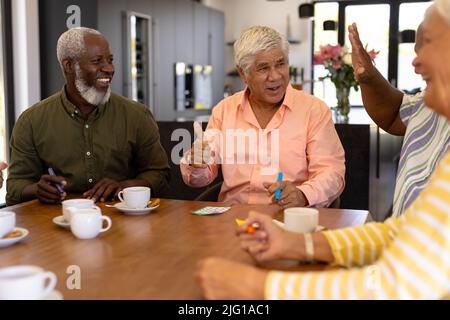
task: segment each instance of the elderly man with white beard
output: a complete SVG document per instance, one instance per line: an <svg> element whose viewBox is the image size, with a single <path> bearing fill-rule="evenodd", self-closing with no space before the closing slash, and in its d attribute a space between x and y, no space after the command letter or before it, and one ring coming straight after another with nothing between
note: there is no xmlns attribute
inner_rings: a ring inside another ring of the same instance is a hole
<svg viewBox="0 0 450 320"><path fill-rule="evenodd" d="M167 157L160 143L159 131L152 114L146 106L111 92L110 84L114 74L113 58L107 41L97 30L81 27L70 29L61 35L57 44L57 57L65 78L65 85L61 91L27 109L19 118L14 128L11 140L12 153L7 188L7 204L10 205L36 198L45 203L57 203L65 199L68 193L78 193L95 201L104 201L115 197L122 188L133 186L146 186L152 188L152 195L156 196L168 188L169 168ZM56 174L48 174L50 167Z"/></svg>

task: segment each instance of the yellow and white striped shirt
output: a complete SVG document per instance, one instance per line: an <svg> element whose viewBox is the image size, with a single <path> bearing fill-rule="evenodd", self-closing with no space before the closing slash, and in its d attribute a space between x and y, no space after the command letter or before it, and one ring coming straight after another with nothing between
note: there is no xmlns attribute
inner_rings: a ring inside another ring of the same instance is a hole
<svg viewBox="0 0 450 320"><path fill-rule="evenodd" d="M383 223L369 223L363 226L323 232L331 246L336 265L351 268L325 272L310 272L300 273L271 271L265 281L265 299L441 299L450 297L450 151L441 162L428 185L408 210L401 217L388 219Z"/></svg>

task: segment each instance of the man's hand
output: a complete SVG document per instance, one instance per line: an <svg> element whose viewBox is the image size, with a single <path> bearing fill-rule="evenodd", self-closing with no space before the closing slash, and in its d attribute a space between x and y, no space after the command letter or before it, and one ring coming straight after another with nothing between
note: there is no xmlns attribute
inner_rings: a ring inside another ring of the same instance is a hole
<svg viewBox="0 0 450 320"><path fill-rule="evenodd" d="M2 187L3 183L3 170L7 168L9 166L4 162L0 162L0 188Z"/></svg>
<svg viewBox="0 0 450 320"><path fill-rule="evenodd" d="M83 193L83 197L90 198L96 203L99 199L102 203L110 198L114 199L117 198L117 195L121 189L121 185L116 181L109 178L104 178L94 185L94 187Z"/></svg>
<svg viewBox="0 0 450 320"><path fill-rule="evenodd" d="M375 69L372 62L371 58L363 46L359 37L359 34L357 29L357 25L354 23L348 26L349 35L349 39L351 43L352 49L352 54L351 52L352 59L352 63L354 70L355 78L361 83L368 83L373 79L374 75L373 70Z"/></svg>
<svg viewBox="0 0 450 320"><path fill-rule="evenodd" d="M64 177L58 176L46 175L42 175L40 181L36 185L36 189L35 194L38 200L43 203L51 204L58 203L64 200L67 196L66 192L60 193L54 184L60 184L63 188L67 183Z"/></svg>
<svg viewBox="0 0 450 320"><path fill-rule="evenodd" d="M204 133L201 126L199 122L194 122L194 131L196 138L193 144L190 152L189 161L189 165L195 168L206 168L213 154L208 141L204 139Z"/></svg>
<svg viewBox="0 0 450 320"><path fill-rule="evenodd" d="M281 206L284 208L295 207L304 207L308 205L308 201L303 193L293 182L289 181L280 181L282 182L270 183L267 182L263 183L264 186L272 197L272 202ZM279 202L275 198L275 193L277 189L282 189Z"/></svg>

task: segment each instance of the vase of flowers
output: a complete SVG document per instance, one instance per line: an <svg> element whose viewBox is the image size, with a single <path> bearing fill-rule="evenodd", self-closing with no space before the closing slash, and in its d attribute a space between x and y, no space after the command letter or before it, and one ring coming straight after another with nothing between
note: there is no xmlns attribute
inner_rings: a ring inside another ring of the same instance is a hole
<svg viewBox="0 0 450 320"><path fill-rule="evenodd" d="M348 123L348 115L350 111L350 105L349 98L350 88L345 86L341 86L340 88L336 87L336 91L337 105L335 109L335 116L336 122L341 123Z"/></svg>
<svg viewBox="0 0 450 320"><path fill-rule="evenodd" d="M349 94L352 87L358 92L359 84L354 75L354 70L352 65L351 54L346 47L339 44L333 46L329 44L328 45L320 47L320 51L314 54L314 64L322 64L328 72L326 76L319 78L322 80L329 78L335 86L336 90L337 105L334 109L335 113L336 122L348 122L348 115L350 111ZM372 60L376 57L377 53L373 49L368 53Z"/></svg>

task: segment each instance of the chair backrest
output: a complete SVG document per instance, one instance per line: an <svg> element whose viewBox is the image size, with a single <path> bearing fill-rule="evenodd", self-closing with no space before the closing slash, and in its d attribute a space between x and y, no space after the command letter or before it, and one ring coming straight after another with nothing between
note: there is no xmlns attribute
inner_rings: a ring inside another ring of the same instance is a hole
<svg viewBox="0 0 450 320"><path fill-rule="evenodd" d="M221 187L223 182L221 181L213 185L206 190L198 196L195 200L198 201L218 201L218 198L220 193Z"/></svg>
<svg viewBox="0 0 450 320"><path fill-rule="evenodd" d="M338 197L327 207L330 208L334 208L339 209L340 207L340 197Z"/></svg>

